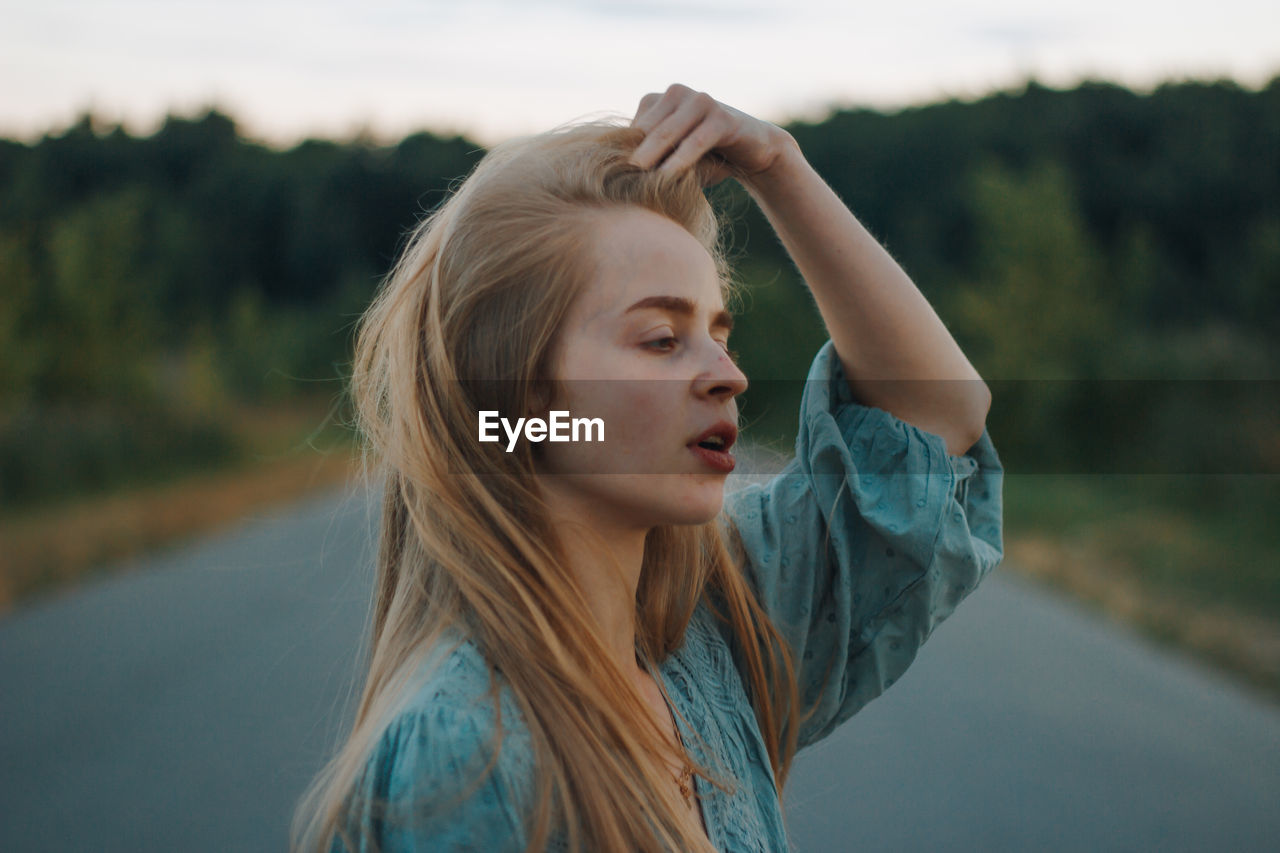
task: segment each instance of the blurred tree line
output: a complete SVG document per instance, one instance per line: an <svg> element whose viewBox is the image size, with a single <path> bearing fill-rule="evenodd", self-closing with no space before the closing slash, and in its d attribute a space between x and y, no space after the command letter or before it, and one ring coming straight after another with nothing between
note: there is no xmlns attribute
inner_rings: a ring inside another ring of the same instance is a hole
<svg viewBox="0 0 1280 853"><path fill-rule="evenodd" d="M910 274L994 392L989 425L1008 470L1038 473L1280 473L1280 385L1275 374L1280 325L1280 87L1279 76L1258 92L1229 81L1169 83L1145 96L1101 81L1060 92L1030 81L1021 91L997 93L975 102L946 102L889 114L864 109L836 112L820 122L788 125L812 165ZM740 338L748 375L781 378L764 392L786 401L774 409L794 422L795 383L824 334L797 316L817 310L764 218L737 190L728 190L729 206L744 211L733 239L754 279ZM804 340L795 349L751 345L779 328Z"/></svg>
<svg viewBox="0 0 1280 853"><path fill-rule="evenodd" d="M913 277L997 395L991 423L1010 469L1146 452L1154 461L1189 452L1207 466L1226 465L1223 447L1246 447L1245 464L1277 464L1276 420L1250 382L1224 403L1217 382L1182 386L1169 378L1214 380L1270 377L1280 317L1280 86L1280 77L1258 92L1227 81L1168 84L1145 96L1096 81L1062 92L1033 83L974 102L947 102L890 114L854 109L790 127L809 160ZM138 137L85 116L70 129L31 144L0 140L0 507L234 456L224 414L236 405L340 393L354 325L408 231L484 153L472 141L417 133L393 145L312 140L278 151L246 140L228 115L212 111L196 119L170 116L153 136ZM738 275L748 287L736 342L753 385L746 413L784 431L812 354L825 337L808 294L766 222L738 186L722 185L714 193L732 214ZM1126 440L1159 425L1164 443Z"/></svg>

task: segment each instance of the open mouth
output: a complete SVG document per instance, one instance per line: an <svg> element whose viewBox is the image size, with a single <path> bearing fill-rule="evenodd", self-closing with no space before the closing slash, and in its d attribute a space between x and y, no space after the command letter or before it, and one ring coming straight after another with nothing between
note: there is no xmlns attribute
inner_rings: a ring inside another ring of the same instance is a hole
<svg viewBox="0 0 1280 853"><path fill-rule="evenodd" d="M737 427L727 421L721 421L705 431L687 446L707 466L724 473L731 472L735 466L735 459L729 452L737 437Z"/></svg>

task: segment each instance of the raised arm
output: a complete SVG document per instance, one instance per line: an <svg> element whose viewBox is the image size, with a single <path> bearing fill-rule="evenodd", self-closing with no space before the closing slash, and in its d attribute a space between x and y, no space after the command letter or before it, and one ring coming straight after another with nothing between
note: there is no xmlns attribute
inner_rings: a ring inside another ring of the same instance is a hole
<svg viewBox="0 0 1280 853"><path fill-rule="evenodd" d="M807 162L794 138L783 129L745 114L685 86L673 85L663 95L646 95L632 124L650 132L636 151L635 161L646 166L662 162L662 170L688 168L710 152L746 173L741 182L763 210L811 290L857 401L882 409L944 440L949 454L962 454L982 436L991 393L914 283Z"/></svg>
<svg viewBox="0 0 1280 853"><path fill-rule="evenodd" d="M921 292L888 252L876 241L810 165L790 135L779 129L788 142L772 167L742 182L759 204L809 286L858 402L886 410L907 422L944 438L949 454L961 455L981 437L991 399L990 392Z"/></svg>
<svg viewBox="0 0 1280 853"><path fill-rule="evenodd" d="M709 154L703 175L708 184L735 174L762 207L812 290L831 337L814 358L802 399L796 458L767 484L753 484L726 496L724 517L749 584L796 658L801 704L800 746L817 742L901 677L928 636L1002 559L1002 467L985 425L990 393L914 284L805 161L791 135L684 87L672 86L665 94L645 96L633 124L647 132L632 158L641 166L685 170Z"/></svg>

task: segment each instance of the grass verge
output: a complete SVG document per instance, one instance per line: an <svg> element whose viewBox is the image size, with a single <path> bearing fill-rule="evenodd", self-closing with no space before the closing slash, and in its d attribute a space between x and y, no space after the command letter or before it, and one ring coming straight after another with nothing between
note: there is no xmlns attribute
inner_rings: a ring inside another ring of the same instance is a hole
<svg viewBox="0 0 1280 853"><path fill-rule="evenodd" d="M1280 701L1280 575L1276 562L1278 532L1274 520L1280 511L1280 478L1264 476L1230 477L1136 477L1009 475L1005 482L1006 556L1009 567L1095 605L1116 620L1133 626L1147 635L1233 673L1274 701Z"/></svg>
<svg viewBox="0 0 1280 853"><path fill-rule="evenodd" d="M350 436L333 426L323 428L325 412L311 405L242 408L230 416L247 450L237 463L214 470L177 472L169 479L13 510L0 517L0 613L28 599L76 584L127 558L230 524L255 510L291 501L316 490L338 485L357 475L358 461Z"/></svg>

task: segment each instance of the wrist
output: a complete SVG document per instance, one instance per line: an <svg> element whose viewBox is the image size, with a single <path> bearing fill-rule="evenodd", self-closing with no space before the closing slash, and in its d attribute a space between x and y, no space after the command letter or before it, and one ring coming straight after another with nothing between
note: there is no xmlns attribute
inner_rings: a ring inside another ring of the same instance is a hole
<svg viewBox="0 0 1280 853"><path fill-rule="evenodd" d="M777 152L767 167L740 179L740 183L753 195L769 195L777 188L790 182L802 168L809 166L792 134L775 126Z"/></svg>

